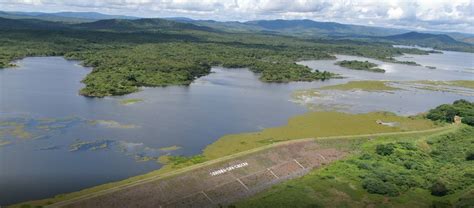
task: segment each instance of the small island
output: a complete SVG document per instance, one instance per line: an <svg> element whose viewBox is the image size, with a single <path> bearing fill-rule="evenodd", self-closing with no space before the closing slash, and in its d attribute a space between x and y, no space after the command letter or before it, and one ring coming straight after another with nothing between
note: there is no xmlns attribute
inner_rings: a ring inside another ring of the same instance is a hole
<svg viewBox="0 0 474 208"><path fill-rule="evenodd" d="M337 62L334 64L347 68L357 70L362 70L366 71L383 73L386 71L383 69L377 68L378 65L367 61L359 61L355 60L347 61L349 60L345 60Z"/></svg>

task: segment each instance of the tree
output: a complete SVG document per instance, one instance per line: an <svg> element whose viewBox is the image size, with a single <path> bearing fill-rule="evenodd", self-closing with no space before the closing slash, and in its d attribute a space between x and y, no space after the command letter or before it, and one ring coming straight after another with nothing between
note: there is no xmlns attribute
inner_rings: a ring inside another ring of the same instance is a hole
<svg viewBox="0 0 474 208"><path fill-rule="evenodd" d="M393 184L387 182L383 182L382 180L374 178L367 178L363 180L362 185L365 190L370 193L377 194L392 196L396 196L400 193L399 192L396 186Z"/></svg>
<svg viewBox="0 0 474 208"><path fill-rule="evenodd" d="M391 155L394 151L395 147L395 145L391 143L387 144L380 144L376 146L376 153L380 155L385 156Z"/></svg>
<svg viewBox="0 0 474 208"><path fill-rule="evenodd" d="M431 195L438 196L443 196L447 195L449 190L447 188L441 181L437 181L431 186L430 191L431 189Z"/></svg>

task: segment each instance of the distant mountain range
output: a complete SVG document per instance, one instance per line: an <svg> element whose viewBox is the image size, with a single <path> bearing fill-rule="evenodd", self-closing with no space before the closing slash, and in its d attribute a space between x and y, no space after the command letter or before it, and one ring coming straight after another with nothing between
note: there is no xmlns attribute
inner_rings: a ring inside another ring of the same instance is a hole
<svg viewBox="0 0 474 208"><path fill-rule="evenodd" d="M314 37L326 37L330 36L334 37L355 36L384 36L395 35L410 32L410 30L378 27L344 24L333 22L321 22L310 20L260 20L244 22L231 21L223 22L211 20L196 20L184 17L162 18L184 23L191 23L197 25L208 27L230 32L260 32L280 34ZM141 19L140 17L117 15L111 15L94 12L61 12L53 13L31 12L10 12L0 11L0 17L12 19L37 19L49 21L55 21L69 23L76 23L93 22L98 20L115 19L129 19L127 20ZM459 41L463 41L472 43L474 39L474 34L458 33L448 33L431 31L428 33L446 34Z"/></svg>
<svg viewBox="0 0 474 208"><path fill-rule="evenodd" d="M232 21L226 22L222 22L211 20L196 20L184 17L164 18L141 18L129 16L114 15L110 15L92 12L68 12L50 13L28 12L0 12L0 29L63 29L67 28L72 29L100 30L115 31L146 31L169 30L178 30L182 29L218 32L239 33L259 33L281 35L295 36L307 38L326 38L361 39L393 42L402 44L426 46L428 47L443 46L439 48L446 48L447 45L458 46L470 46L468 43L474 39L474 34L455 33L435 34L412 32L407 30L344 24L333 22L319 22L305 19L303 20L261 20L242 22Z"/></svg>
<svg viewBox="0 0 474 208"><path fill-rule="evenodd" d="M138 17L118 15L110 15L94 12L63 12L53 13L31 12L10 12L0 11L0 17L12 19L38 19L48 21L52 21L72 23L89 22L100 20L109 19L139 19Z"/></svg>
<svg viewBox="0 0 474 208"><path fill-rule="evenodd" d="M408 30L373 27L335 23L337 22L319 22L305 19L303 20L284 20L280 19L274 20L261 20L242 22L233 21L227 22L222 22L211 20L195 20L187 18L168 18L175 21L190 23L231 32L259 32L279 34L298 36L309 37L345 36L382 36L398 34L409 32Z"/></svg>
<svg viewBox="0 0 474 208"><path fill-rule="evenodd" d="M410 32L402 34L383 37L386 39L396 41L404 41L408 43L406 44L416 44L421 42L419 41L430 43L456 44L460 42L447 35L441 34L430 34L428 33Z"/></svg>
<svg viewBox="0 0 474 208"><path fill-rule="evenodd" d="M80 28L98 30L102 30L127 31L144 31L167 30L177 30L184 29L193 30L210 31L214 31L214 29L208 27L174 21L165 19L153 18L144 18L142 19L112 19L100 20L93 22L82 23L74 25L75 28Z"/></svg>

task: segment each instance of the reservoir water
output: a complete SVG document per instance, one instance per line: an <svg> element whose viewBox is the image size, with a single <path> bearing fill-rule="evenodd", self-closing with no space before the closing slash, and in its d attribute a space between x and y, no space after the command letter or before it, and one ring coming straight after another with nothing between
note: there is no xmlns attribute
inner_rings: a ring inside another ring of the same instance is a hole
<svg viewBox="0 0 474 208"><path fill-rule="evenodd" d="M291 101L293 91L343 83L354 80L473 80L472 62L454 66L457 70L450 70L449 62L437 62L438 58L430 61L428 57L441 54L431 54L420 58L410 55L410 60L438 68L433 70L423 66L410 66L369 60L387 70L385 74L351 70L334 65L335 60L309 61L299 62L315 69L326 70L341 74L347 78L312 82L297 82L286 84L261 83L257 75L245 69L212 68L214 73L198 79L189 86L178 86L158 88L144 88L139 92L124 96L97 99L78 96L78 90L83 86L80 82L90 70L73 61L68 61L60 57L32 57L18 61L18 67L0 70L0 206L23 201L44 198L142 174L161 167L156 161L145 159L154 158L164 154L183 155L199 154L203 148L224 135L252 131L285 124L289 117L309 111L305 106ZM461 98L474 100L470 94L417 91L401 95L403 99L394 104L392 98L376 100L380 105L365 105L354 97L350 99L340 98L332 100L350 100L349 104L360 106L345 111L360 112L379 110L379 106L390 106L382 109L403 114L423 112L434 106ZM365 60L365 58L337 55L338 60ZM134 98L144 101L126 105L120 102ZM456 63L456 56L440 55ZM472 60L472 54L461 53ZM380 97L373 93L366 96Z"/></svg>

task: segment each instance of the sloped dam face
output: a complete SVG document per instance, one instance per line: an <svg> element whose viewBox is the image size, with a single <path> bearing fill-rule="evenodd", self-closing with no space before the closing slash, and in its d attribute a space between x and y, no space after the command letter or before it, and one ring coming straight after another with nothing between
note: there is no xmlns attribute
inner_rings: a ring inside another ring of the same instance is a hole
<svg viewBox="0 0 474 208"><path fill-rule="evenodd" d="M88 198L88 197L74 201L56 204L56 206L73 207L215 207L228 204L261 191L276 183L300 176L313 169L343 157L346 153L337 149L321 147L315 140L302 140L279 144L272 147L242 156L215 163L202 166L177 175L160 179L154 179L135 183L125 187Z"/></svg>

